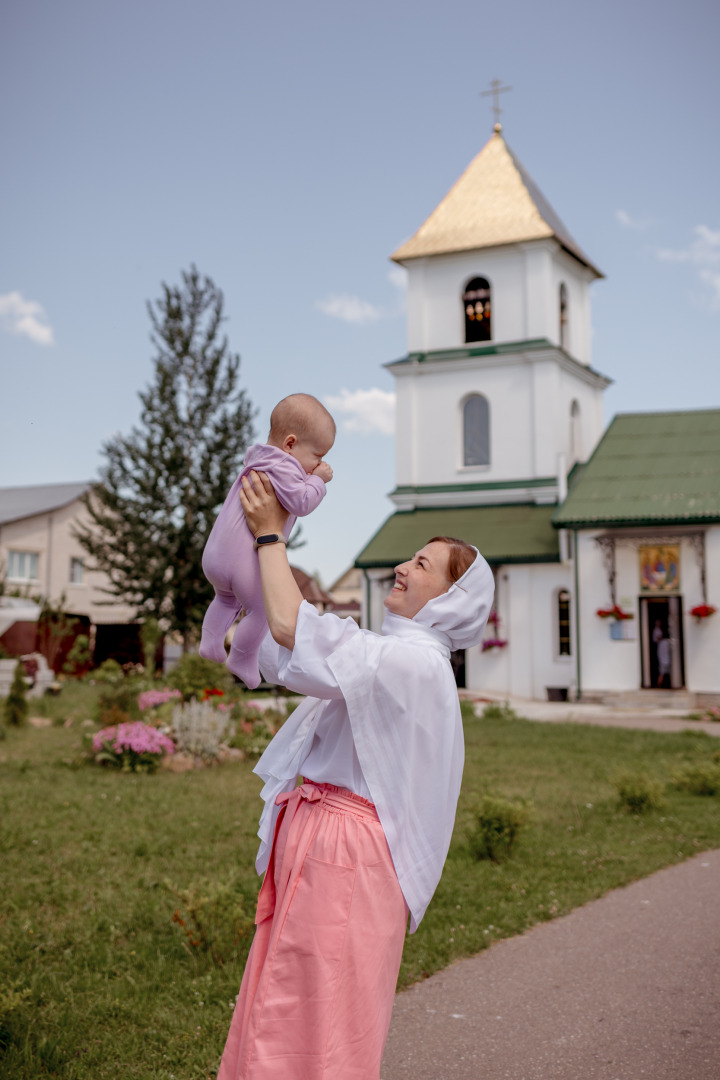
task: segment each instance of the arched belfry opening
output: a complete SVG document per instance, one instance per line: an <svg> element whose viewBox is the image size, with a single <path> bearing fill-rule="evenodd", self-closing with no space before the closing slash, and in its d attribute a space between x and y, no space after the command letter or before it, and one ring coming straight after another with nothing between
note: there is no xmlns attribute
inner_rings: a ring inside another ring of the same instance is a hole
<svg viewBox="0 0 720 1080"><path fill-rule="evenodd" d="M581 410L580 405L577 399L573 399L570 409L570 465L582 460L583 449L582 444L581 417Z"/></svg>
<svg viewBox="0 0 720 1080"><path fill-rule="evenodd" d="M490 416L488 400L481 394L471 394L465 401L462 408L463 452L463 467L484 466L490 465Z"/></svg>
<svg viewBox="0 0 720 1080"><path fill-rule="evenodd" d="M491 325L491 289L489 281L483 277L475 277L466 283L462 296L465 324L465 343L491 340L492 336Z"/></svg>
<svg viewBox="0 0 720 1080"><path fill-rule="evenodd" d="M567 289L565 284L561 283L559 287L559 343L561 348L567 350L569 343L569 320L568 297Z"/></svg>

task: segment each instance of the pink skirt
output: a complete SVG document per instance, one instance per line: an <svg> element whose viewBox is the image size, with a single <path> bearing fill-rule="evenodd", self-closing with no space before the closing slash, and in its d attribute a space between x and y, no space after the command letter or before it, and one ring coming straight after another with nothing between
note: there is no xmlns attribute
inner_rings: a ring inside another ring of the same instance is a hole
<svg viewBox="0 0 720 1080"><path fill-rule="evenodd" d="M382 828L373 804L343 788L308 781L277 801L284 804L278 818L270 863L258 898L257 926L218 1075L223 1080L377 1080L390 1020L408 913Z"/></svg>

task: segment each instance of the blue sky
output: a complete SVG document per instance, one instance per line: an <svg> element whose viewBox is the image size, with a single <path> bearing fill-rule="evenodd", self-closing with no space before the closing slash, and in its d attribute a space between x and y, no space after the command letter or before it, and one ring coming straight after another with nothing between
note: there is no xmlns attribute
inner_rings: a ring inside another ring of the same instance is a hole
<svg viewBox="0 0 720 1080"><path fill-rule="evenodd" d="M720 406L720 142L718 138L720 7L713 2L558 2L406 2L237 4L215 0L128 0L122 5L86 0L10 2L4 6L0 51L0 86L3 96L0 291L0 486L82 480L96 475L103 439L130 428L138 416L138 392L153 375L146 303L193 262L225 291L230 345L242 355L241 380L258 411L258 435L264 439L270 409L278 398L297 389L333 398L341 431L330 459L337 473L324 503L305 523L306 544L295 560L328 583L343 570L392 509L385 495L394 485L394 446L388 423L392 380L382 365L406 352L402 279L387 256L421 224L492 132L490 102L479 94L497 76L514 88L502 96L504 137L580 244L607 276L593 287L593 365L616 381L606 394L606 419L619 411Z"/></svg>

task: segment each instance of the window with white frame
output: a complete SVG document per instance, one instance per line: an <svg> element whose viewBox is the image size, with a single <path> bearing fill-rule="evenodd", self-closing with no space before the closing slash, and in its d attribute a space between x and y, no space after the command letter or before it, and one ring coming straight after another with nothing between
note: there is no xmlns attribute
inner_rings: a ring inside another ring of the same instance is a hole
<svg viewBox="0 0 720 1080"><path fill-rule="evenodd" d="M34 582L38 580L38 553L25 551L8 550L7 580L18 582Z"/></svg>
<svg viewBox="0 0 720 1080"><path fill-rule="evenodd" d="M462 412L463 430L463 463L464 467L485 466L490 465L490 425L489 404L486 398L480 394L472 394L465 401Z"/></svg>
<svg viewBox="0 0 720 1080"><path fill-rule="evenodd" d="M70 560L69 582L73 585L82 585L84 578L84 563L81 558L73 557Z"/></svg>

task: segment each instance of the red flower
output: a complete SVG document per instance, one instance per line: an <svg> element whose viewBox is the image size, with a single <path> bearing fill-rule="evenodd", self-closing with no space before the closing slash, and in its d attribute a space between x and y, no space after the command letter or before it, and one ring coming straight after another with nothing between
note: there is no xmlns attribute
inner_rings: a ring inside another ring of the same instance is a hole
<svg viewBox="0 0 720 1080"><path fill-rule="evenodd" d="M224 696L224 691L217 689L209 688L205 688L203 693L202 700L205 701L214 696Z"/></svg>
<svg viewBox="0 0 720 1080"><path fill-rule="evenodd" d="M703 619L707 618L716 612L716 608L714 606L706 604L701 604L694 607L690 610L690 614L699 621Z"/></svg>
<svg viewBox="0 0 720 1080"><path fill-rule="evenodd" d="M633 619L634 615L631 613L626 612L617 604L612 607L598 609L596 613L599 618L613 618L618 621Z"/></svg>

